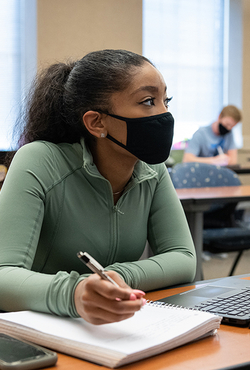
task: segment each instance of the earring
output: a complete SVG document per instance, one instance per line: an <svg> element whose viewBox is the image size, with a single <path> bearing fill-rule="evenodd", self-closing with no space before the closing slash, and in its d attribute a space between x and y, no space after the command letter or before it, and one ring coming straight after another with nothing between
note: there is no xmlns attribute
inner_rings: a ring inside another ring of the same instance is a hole
<svg viewBox="0 0 250 370"><path fill-rule="evenodd" d="M105 138L106 136L106 134L105 133L101 133L100 136L101 138Z"/></svg>

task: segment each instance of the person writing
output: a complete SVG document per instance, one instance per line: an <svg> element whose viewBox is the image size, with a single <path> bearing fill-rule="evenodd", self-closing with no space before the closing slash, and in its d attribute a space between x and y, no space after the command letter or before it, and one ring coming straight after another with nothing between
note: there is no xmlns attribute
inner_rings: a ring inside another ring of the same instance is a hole
<svg viewBox="0 0 250 370"><path fill-rule="evenodd" d="M198 162L224 166L237 164L237 151L233 136L232 129L242 118L240 110L236 107L232 105L225 106L219 115L218 119L209 126L201 127L195 132L191 140L189 141L183 157L183 162Z"/></svg>
<svg viewBox="0 0 250 370"><path fill-rule="evenodd" d="M163 77L147 58L125 50L103 50L90 53L75 62L54 64L40 74L36 80L29 99L24 119L25 123L19 138L20 147L13 158L0 194L0 309L5 311L30 310L45 312L63 316L80 317L93 324L102 324L124 320L134 315L145 303L144 290L153 290L176 284L193 281L195 275L196 263L195 250L183 210L164 164L169 154L172 142L174 120L168 109L168 98ZM106 274L117 284L112 284L89 270L77 257L79 251L87 252L105 268ZM154 255L147 259L140 261L147 239Z"/></svg>

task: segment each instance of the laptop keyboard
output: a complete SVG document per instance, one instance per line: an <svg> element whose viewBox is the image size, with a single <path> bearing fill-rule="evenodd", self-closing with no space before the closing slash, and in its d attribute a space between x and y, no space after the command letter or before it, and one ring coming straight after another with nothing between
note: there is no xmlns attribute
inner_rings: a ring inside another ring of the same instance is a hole
<svg viewBox="0 0 250 370"><path fill-rule="evenodd" d="M250 288L242 289L242 292L233 295L229 297L223 298L214 298L201 303L195 306L194 308L202 311L206 311L217 314L222 316L225 315L235 316L237 317L250 316Z"/></svg>

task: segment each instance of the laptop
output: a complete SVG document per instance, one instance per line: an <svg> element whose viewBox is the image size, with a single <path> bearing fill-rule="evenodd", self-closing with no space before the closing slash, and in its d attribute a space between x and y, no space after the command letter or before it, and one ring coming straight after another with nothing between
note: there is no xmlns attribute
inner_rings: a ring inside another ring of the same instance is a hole
<svg viewBox="0 0 250 370"><path fill-rule="evenodd" d="M247 363L242 363L234 365L231 366L218 369L216 370L250 370L250 362L245 362Z"/></svg>
<svg viewBox="0 0 250 370"><path fill-rule="evenodd" d="M230 277L228 278L222 278L218 280L198 285L195 289L168 297L167 297L158 301L168 304L201 310L211 312L223 317L222 323L235 326L249 326L250 322L250 280L245 280L238 277Z"/></svg>

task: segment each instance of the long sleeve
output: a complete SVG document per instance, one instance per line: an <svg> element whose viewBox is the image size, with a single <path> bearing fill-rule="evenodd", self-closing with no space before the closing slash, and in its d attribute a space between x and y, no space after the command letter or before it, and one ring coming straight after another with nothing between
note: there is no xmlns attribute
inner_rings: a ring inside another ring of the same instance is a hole
<svg viewBox="0 0 250 370"><path fill-rule="evenodd" d="M34 310L53 313L60 315L64 315L77 316L72 299L72 293L76 284L80 278L80 274L74 271L69 273L65 271L59 271L55 274L50 274L34 271L34 263L42 227L43 227L46 204L46 198L48 197L49 187L37 177L32 168L40 167L50 165L50 163L41 164L39 158L44 157L44 147L36 146L37 155L33 158L27 148L23 148L14 160L3 187L0 196L0 309L8 311L11 310ZM31 161L33 161L32 167L29 167ZM53 167L50 172L53 173Z"/></svg>

